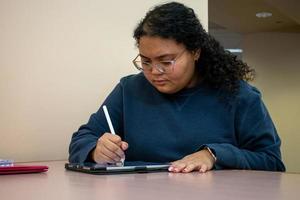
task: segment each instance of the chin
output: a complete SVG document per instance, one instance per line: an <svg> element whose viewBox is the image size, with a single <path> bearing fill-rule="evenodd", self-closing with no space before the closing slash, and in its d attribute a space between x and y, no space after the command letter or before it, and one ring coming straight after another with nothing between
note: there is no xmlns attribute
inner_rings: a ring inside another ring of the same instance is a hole
<svg viewBox="0 0 300 200"><path fill-rule="evenodd" d="M156 89L160 92L166 94L173 94L177 92L179 91L173 88L171 88L164 86L163 87L155 86Z"/></svg>

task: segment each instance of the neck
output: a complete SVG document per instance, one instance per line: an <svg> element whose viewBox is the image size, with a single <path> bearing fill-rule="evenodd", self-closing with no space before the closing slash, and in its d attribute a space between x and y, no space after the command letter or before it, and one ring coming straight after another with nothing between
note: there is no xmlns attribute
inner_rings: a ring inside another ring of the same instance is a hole
<svg viewBox="0 0 300 200"><path fill-rule="evenodd" d="M191 88L194 87L202 81L202 79L198 72L196 71L195 71L192 77L187 85L186 89L187 88Z"/></svg>

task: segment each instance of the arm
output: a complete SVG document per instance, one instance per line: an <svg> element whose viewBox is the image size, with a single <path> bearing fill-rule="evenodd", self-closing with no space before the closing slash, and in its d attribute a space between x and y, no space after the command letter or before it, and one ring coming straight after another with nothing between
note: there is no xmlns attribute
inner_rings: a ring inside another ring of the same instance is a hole
<svg viewBox="0 0 300 200"><path fill-rule="evenodd" d="M281 159L280 146L281 142L273 123L265 106L262 101L259 92L254 97L252 96L250 101L246 99L242 100L237 107L235 125L237 142L237 146L228 143L224 144L217 143L213 144L207 144L205 145L212 149L217 157L217 161L215 164L215 169L226 169L224 168L239 169L266 170L273 171L285 171L285 167Z"/></svg>
<svg viewBox="0 0 300 200"><path fill-rule="evenodd" d="M109 132L109 128L105 118L105 116L101 106L96 113L92 114L87 124L81 126L78 131L73 134L69 148L69 162L79 162L92 161L89 157L90 152L95 148L98 140L105 132ZM123 116L122 112L123 108L122 103L122 88L121 84L118 84L104 102L104 104L108 107L115 130L117 134L122 137L122 133L123 127L122 128L123 121L122 116Z"/></svg>
<svg viewBox="0 0 300 200"><path fill-rule="evenodd" d="M258 170L281 171L285 171L285 167L281 160L280 149L280 141L273 123L261 99L258 91L253 91L249 96L242 98L238 104L235 115L235 138L236 142L232 141L232 143L219 143L205 144L200 147L200 150L181 159L172 163L172 166L168 169L173 172L190 172L196 170L201 172L205 172L215 167L215 169L245 169Z"/></svg>

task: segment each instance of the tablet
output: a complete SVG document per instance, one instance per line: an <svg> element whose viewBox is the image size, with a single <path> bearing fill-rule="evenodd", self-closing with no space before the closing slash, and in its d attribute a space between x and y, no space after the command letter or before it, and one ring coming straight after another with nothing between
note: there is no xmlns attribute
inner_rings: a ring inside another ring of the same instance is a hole
<svg viewBox="0 0 300 200"><path fill-rule="evenodd" d="M138 173L159 172L164 172L162 171L168 172L168 167L169 169L170 164L161 163L157 163L141 162L140 161L136 162L125 161L124 166L121 166L117 164L106 164L84 163L66 163L64 167L68 170L92 174L111 174L130 173Z"/></svg>
<svg viewBox="0 0 300 200"><path fill-rule="evenodd" d="M16 174L33 173L37 173L44 172L48 171L48 166L38 165L13 165L11 166L1 166L0 169L0 175Z"/></svg>

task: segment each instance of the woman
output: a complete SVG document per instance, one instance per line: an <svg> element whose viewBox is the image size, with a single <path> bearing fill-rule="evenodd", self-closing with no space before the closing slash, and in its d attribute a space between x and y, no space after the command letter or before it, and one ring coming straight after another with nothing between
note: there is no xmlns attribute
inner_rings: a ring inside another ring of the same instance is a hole
<svg viewBox="0 0 300 200"><path fill-rule="evenodd" d="M206 33L192 9L178 3L174 2L160 5L149 11L135 29L134 34L139 53L133 62L136 68L142 71L140 74L124 77L102 104L107 105L117 135L111 134L101 105L99 110L91 116L87 124L83 125L73 135L69 150L70 154L69 162L82 162L91 161L99 163L104 162L114 163L120 161L126 154L126 160L131 161L160 162L172 162L169 171L174 172L189 172L194 171L205 172L212 169L243 169L284 171L285 167L281 160L280 146L281 142L272 121L257 89L246 83L254 78L254 70L228 52L214 39Z"/></svg>

